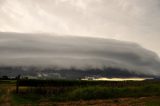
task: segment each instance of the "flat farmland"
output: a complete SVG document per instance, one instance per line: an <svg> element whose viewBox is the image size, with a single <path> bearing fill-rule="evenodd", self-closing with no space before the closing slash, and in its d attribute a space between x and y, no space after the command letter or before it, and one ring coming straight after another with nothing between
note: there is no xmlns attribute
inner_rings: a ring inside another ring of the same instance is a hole
<svg viewBox="0 0 160 106"><path fill-rule="evenodd" d="M153 81L99 81L91 81L69 80L20 80L18 84L19 86L19 90L17 94L16 91L16 80L1 80L0 83L0 106L159 106L160 104L159 99L160 101L160 82L152 80Z"/></svg>

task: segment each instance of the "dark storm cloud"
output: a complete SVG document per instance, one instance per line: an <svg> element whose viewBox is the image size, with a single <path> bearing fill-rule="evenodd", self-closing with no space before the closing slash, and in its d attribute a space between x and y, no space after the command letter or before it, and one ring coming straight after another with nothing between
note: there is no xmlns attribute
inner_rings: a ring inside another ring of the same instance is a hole
<svg viewBox="0 0 160 106"><path fill-rule="evenodd" d="M69 37L61 36L55 36L57 35L50 36L43 34L29 34L7 33L0 33L0 64L3 65L24 65L29 66L27 65L40 66L47 66L56 65L60 67L69 67L73 66L79 68L83 68L88 66L101 68L105 66L115 67L120 68L125 68L130 70L134 70L139 73L152 74L156 75L160 75L159 68L160 70L160 62L158 56L154 53L150 51L145 49L138 45L134 43L124 42L115 40L107 39L90 38L84 37L79 37L67 36Z"/></svg>

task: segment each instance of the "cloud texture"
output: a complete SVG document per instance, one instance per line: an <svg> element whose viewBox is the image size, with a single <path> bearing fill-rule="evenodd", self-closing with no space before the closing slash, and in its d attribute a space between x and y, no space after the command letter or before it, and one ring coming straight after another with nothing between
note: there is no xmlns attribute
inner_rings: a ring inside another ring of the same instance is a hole
<svg viewBox="0 0 160 106"><path fill-rule="evenodd" d="M135 72L149 74L160 75L159 68L160 70L160 62L158 56L154 53L150 51L145 49L138 45L134 43L124 42L116 40L81 37L77 37L69 36L71 37L59 36L55 36L57 35L50 36L42 34L29 34L7 33L0 33L0 64L2 65L25 66L56 66L66 68L73 67L82 68L91 67L95 68L112 67L122 68L130 70L134 70Z"/></svg>
<svg viewBox="0 0 160 106"><path fill-rule="evenodd" d="M159 45L160 33L159 31L160 27L160 0L0 0L0 31L7 32L38 33L42 32L49 33L53 33L76 36L77 35L82 36L97 37L110 38L135 42L150 50L154 51L160 55L160 49Z"/></svg>

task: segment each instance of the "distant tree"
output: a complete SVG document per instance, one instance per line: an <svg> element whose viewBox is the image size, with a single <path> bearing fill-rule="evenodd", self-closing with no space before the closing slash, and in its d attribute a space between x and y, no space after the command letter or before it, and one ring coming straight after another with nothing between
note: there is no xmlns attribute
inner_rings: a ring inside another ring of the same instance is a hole
<svg viewBox="0 0 160 106"><path fill-rule="evenodd" d="M4 80L8 80L10 78L7 76L2 76L3 81Z"/></svg>

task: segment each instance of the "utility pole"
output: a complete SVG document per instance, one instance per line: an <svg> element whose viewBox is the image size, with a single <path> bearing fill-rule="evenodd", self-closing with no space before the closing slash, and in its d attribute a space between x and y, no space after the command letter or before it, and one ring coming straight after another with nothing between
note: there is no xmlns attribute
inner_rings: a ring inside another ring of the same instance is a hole
<svg viewBox="0 0 160 106"><path fill-rule="evenodd" d="M18 95L19 91L19 86L20 76L22 75L18 75L16 79L17 79L16 86L16 92Z"/></svg>

